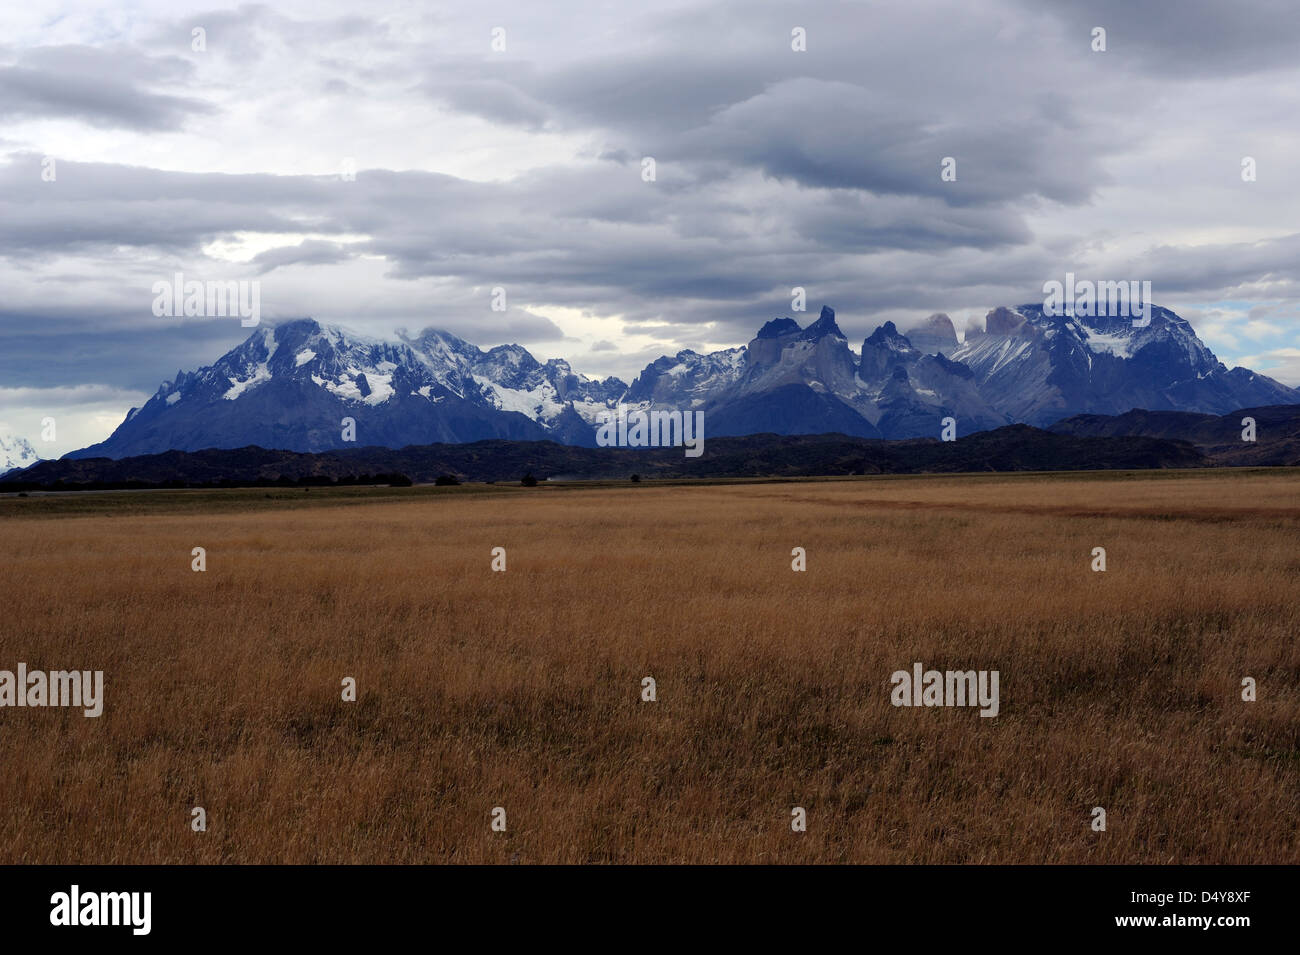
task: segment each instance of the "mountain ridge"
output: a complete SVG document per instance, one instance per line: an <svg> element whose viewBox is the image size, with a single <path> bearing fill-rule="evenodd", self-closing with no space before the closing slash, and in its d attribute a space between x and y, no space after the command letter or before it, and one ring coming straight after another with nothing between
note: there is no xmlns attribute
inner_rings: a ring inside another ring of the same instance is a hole
<svg viewBox="0 0 1300 955"><path fill-rule="evenodd" d="M247 446L314 452L347 448L349 419L359 444L389 446L493 440L546 440L592 448L599 416L623 404L631 411L655 408L705 412L708 437L757 433L814 434L834 430L862 438L936 437L949 417L962 435L1023 422L1040 428L1076 414L1119 414L1130 408L1216 414L1239 407L1300 402L1300 392L1250 370L1223 366L1181 316L1153 305L1150 326L1135 329L1128 319L1046 315L1041 305L996 308L959 343L949 317L935 312L919 326L920 349L891 322L882 323L855 352L828 306L805 328L789 316L765 322L747 345L704 354L686 350L651 361L631 383L576 374L563 358L540 362L517 343L484 349L436 328L383 341L307 318L259 329L212 364L166 381L144 406L134 409L108 439L66 457L123 457L164 451Z"/></svg>

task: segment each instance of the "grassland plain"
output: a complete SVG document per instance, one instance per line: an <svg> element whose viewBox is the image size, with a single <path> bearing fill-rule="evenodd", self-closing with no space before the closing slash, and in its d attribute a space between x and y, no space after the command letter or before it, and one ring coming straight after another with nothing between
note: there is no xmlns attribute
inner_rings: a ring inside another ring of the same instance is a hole
<svg viewBox="0 0 1300 955"><path fill-rule="evenodd" d="M98 720L60 709L0 709L0 863L439 862L1300 863L1300 474L1294 471L1211 472L957 476L717 485L187 492L12 498L0 501L0 667L104 669L106 710ZM991 720L968 708L894 708L889 675L918 661L937 669L999 669L1002 713ZM791 807L807 808L808 832L791 832ZM507 548L507 572L490 572L490 549ZM656 678L658 701L640 702L642 677ZM1258 680L1258 702L1241 701L1242 677ZM1108 571L1091 572L1091 549L1106 547ZM357 678L358 701L341 701L342 677ZM206 808L208 831L190 831L193 806ZM807 572L791 572L793 547L807 548ZM490 811L506 808L507 832L490 831ZM207 548L207 572L191 571L193 547ZM1107 831L1089 828L1092 807L1107 809Z"/></svg>

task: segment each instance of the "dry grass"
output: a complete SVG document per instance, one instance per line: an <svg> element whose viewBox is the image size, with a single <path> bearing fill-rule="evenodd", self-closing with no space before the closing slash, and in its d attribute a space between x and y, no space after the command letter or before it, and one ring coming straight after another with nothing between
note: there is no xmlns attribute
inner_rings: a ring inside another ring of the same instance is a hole
<svg viewBox="0 0 1300 955"><path fill-rule="evenodd" d="M134 506L131 513L48 518L10 508L0 524L0 667L104 669L107 703L99 720L56 709L0 709L0 863L313 862L713 862L1170 863L1300 862L1300 591L1300 478L1280 472L1121 478L965 478L455 494L390 493L371 504L244 510ZM1002 715L984 720L972 709L892 708L888 676L917 660L939 669L999 669ZM491 547L508 548L508 573L489 572ZM1092 547L1108 548L1108 573L1089 571ZM793 805L808 808L808 832L790 832ZM639 702L641 677L657 679L658 702ZM508 832L489 831L491 807L507 808ZM191 806L208 811L208 832L190 832ZM359 701L340 701L342 677L358 678ZM191 547L207 548L208 572L190 571ZM808 572L790 571L791 547L807 548ZM1240 679L1258 679L1259 702L1240 700ZM1091 832L1089 811L1106 807L1109 831Z"/></svg>

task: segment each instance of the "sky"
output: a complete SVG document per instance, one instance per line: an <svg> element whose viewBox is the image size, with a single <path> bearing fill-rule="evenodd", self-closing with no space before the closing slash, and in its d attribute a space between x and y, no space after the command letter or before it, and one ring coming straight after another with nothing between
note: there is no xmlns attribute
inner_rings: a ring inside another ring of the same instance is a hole
<svg viewBox="0 0 1300 955"><path fill-rule="evenodd" d="M380 337L438 326L485 348L516 341L542 360L563 356L582 374L631 378L658 355L744 345L767 319L788 315L806 324L827 304L854 346L887 319L904 328L939 310L961 330L996 306L1043 301L1043 283L1066 277L1151 281L1154 301L1183 315L1220 359L1300 386L1300 20L1292 0L957 0L853 3L674 0L663 2L279 2L269 5L151 0L105 4L48 1L0 6L0 430L27 437L46 458L101 440L167 378L210 363L251 334L236 317L155 316L156 281L258 281L263 323L308 316ZM807 314L792 310L793 288L806 289ZM54 440L41 441L44 418L56 420ZM492 309L496 288L505 289L505 311Z"/></svg>

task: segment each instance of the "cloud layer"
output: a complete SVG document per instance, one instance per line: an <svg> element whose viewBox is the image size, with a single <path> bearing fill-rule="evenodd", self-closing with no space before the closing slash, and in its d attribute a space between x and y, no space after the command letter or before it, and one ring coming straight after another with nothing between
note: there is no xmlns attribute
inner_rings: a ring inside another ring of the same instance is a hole
<svg viewBox="0 0 1300 955"><path fill-rule="evenodd" d="M586 373L631 375L660 352L739 345L766 319L790 313L791 288L806 288L810 309L829 302L852 338L890 318L904 327L939 309L963 323L994 305L1036 300L1045 281L1065 274L1152 281L1157 302L1185 314L1215 351L1296 385L1299 286L1295 45L1300 25L1285 3L937 1L917 4L681 2L645 7L504 3L483 6L322 2L214 8L151 1L116 13L88 7L0 13L0 115L6 124L0 159L0 401L0 417L33 434L42 409L81 416L75 434L89 433L177 369L207 362L247 334L234 319L159 319L150 311L152 283L172 277L260 280L264 317L312 316L378 334L435 324L485 346L516 340L544 357L563 355ZM87 386L103 387L94 425L84 408ZM495 287L507 290L507 311L490 309ZM1093 51L1094 28L1106 29L1106 51ZM1246 156L1259 175L1242 181Z"/></svg>

